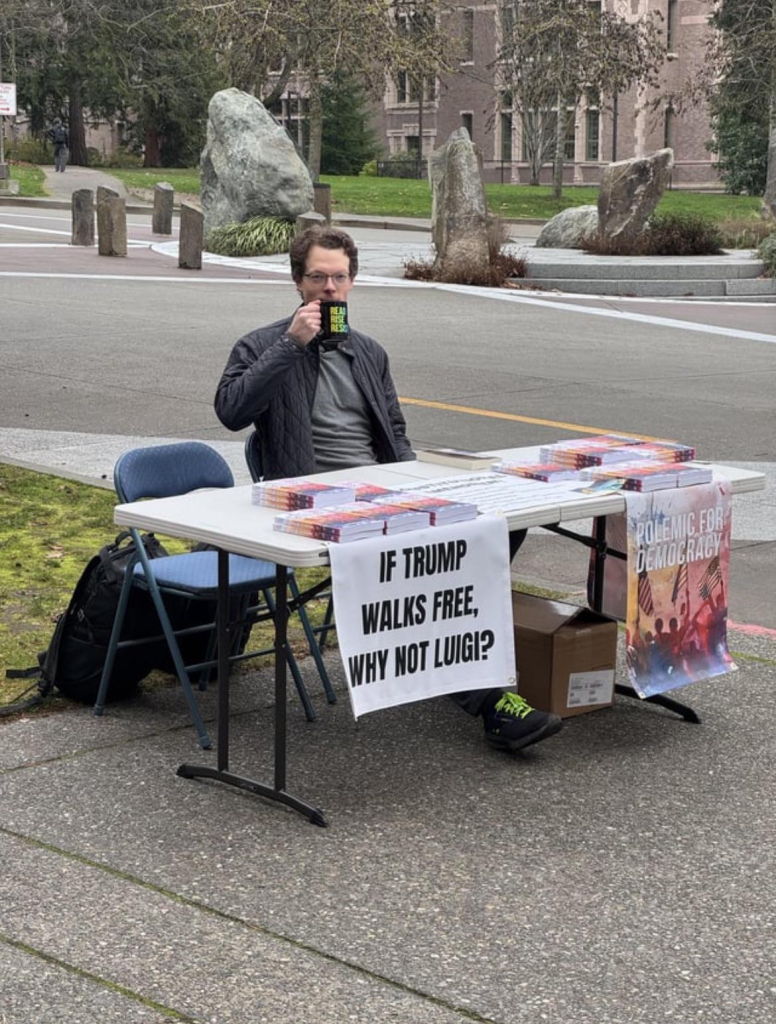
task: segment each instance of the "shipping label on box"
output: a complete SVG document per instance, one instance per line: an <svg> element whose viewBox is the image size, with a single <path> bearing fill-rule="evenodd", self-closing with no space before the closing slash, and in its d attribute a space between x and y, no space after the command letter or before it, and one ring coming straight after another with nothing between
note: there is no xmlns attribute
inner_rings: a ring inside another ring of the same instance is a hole
<svg viewBox="0 0 776 1024"><path fill-rule="evenodd" d="M614 690L614 669L610 670L586 672L575 672L570 674L567 695L567 707L571 708L607 704L612 702Z"/></svg>

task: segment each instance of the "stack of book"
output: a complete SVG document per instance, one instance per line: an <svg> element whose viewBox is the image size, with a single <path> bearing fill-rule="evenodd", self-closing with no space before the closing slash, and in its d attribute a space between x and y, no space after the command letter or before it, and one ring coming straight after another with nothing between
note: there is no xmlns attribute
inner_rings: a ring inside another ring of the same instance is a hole
<svg viewBox="0 0 776 1024"><path fill-rule="evenodd" d="M261 506L290 510L314 508L320 508L354 502L356 497L354 484L331 484L290 478L252 484L252 503Z"/></svg>
<svg viewBox="0 0 776 1024"><path fill-rule="evenodd" d="M273 525L274 530L292 533L320 540L342 543L384 534L394 534L423 528L429 526L429 516L424 513L384 504L361 502L355 502L322 510L303 510L281 513L276 516Z"/></svg>
<svg viewBox="0 0 776 1024"><path fill-rule="evenodd" d="M576 480L580 478L579 471L573 467L557 463L523 463L504 461L493 468L496 472L544 482L555 482L569 480Z"/></svg>
<svg viewBox="0 0 776 1024"><path fill-rule="evenodd" d="M542 463L560 464L570 468L579 469L591 466L632 460L638 456L634 449L641 446L643 442L636 438L618 435L599 435L594 437L557 442L549 445L542 446L540 450L540 459Z"/></svg>
<svg viewBox="0 0 776 1024"><path fill-rule="evenodd" d="M634 462L584 470L582 475L586 478L599 481L608 480L619 480L623 490L628 490L644 492L687 486L712 481L711 467L688 465L684 463L662 462L651 460L639 460Z"/></svg>
<svg viewBox="0 0 776 1024"><path fill-rule="evenodd" d="M696 451L694 447L673 442L663 441L647 442L639 445L636 454L639 459L651 459L666 463L676 462L680 463L690 461L695 458Z"/></svg>
<svg viewBox="0 0 776 1024"><path fill-rule="evenodd" d="M430 526L444 525L474 519L478 516L478 505L455 501L436 496L406 492L392 492L388 500L390 505L404 509L417 511L427 514L430 518Z"/></svg>

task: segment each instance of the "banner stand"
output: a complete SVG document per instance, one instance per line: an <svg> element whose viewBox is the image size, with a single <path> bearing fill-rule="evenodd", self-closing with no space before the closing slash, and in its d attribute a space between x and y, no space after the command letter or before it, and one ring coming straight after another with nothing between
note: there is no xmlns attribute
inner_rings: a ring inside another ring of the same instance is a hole
<svg viewBox="0 0 776 1024"><path fill-rule="evenodd" d="M606 516L599 516L594 519L595 537L586 536L556 525L541 528L581 543L593 551L593 597L590 603L594 611L603 612L603 596L605 559L609 556L627 561L627 553L608 546L606 538ZM633 688L626 684L616 683L614 692L621 696L658 705L679 715L684 721L694 724L700 724L701 720L697 713L689 706L663 694L656 694L641 698Z"/></svg>

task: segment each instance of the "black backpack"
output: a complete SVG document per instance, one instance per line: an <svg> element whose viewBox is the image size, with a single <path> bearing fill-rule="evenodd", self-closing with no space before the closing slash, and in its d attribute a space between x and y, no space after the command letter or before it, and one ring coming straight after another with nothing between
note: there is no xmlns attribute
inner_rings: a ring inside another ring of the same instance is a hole
<svg viewBox="0 0 776 1024"><path fill-rule="evenodd" d="M63 125L56 125L52 130L51 138L54 144L59 145L65 144L67 141L67 132Z"/></svg>
<svg viewBox="0 0 776 1024"><path fill-rule="evenodd" d="M122 568L128 564L137 549L128 532L122 532L89 561L78 582L65 612L59 617L49 647L38 655L39 665L26 670L8 670L7 678L37 678L38 697L0 709L0 714L8 714L37 705L56 688L63 696L85 704L93 704L96 700L123 581ZM140 681L156 668L174 673L175 669L164 638L119 652L114 664L106 700L110 702L126 699L133 694ZM161 626L149 592L133 587L130 595L120 640L161 635ZM166 596L165 605L174 630L214 622L216 611L216 601L193 601L184 597ZM184 663L192 664L205 661L210 635L208 630L178 639ZM140 537L150 559L164 556L168 553L151 533Z"/></svg>

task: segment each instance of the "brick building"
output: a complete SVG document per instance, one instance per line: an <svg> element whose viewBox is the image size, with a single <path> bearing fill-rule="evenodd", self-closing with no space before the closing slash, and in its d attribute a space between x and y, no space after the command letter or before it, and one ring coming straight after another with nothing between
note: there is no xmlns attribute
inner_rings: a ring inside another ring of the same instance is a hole
<svg viewBox="0 0 776 1024"><path fill-rule="evenodd" d="M703 56L709 7L705 0L602 0L606 8L630 17L659 11L669 55L662 71L660 95L667 97L655 111L645 109L648 101L657 97L651 92L645 97L638 96L635 87L601 110L582 101L576 110L566 140L565 183L597 183L605 163L647 154L669 145L675 152L674 187L716 186L720 182L705 143L712 137L705 108L697 107L677 114L670 106L670 96L679 90ZM460 70L426 85L421 105L416 84L403 75L389 85L376 119L388 155L412 152L426 156L459 126L465 126L483 154L485 180L528 183L530 174L518 116L512 114L510 98L499 89L495 59L509 5L502 1L460 0L457 11L451 16L450 33L459 39ZM550 182L552 170L549 162L542 167L541 182Z"/></svg>

